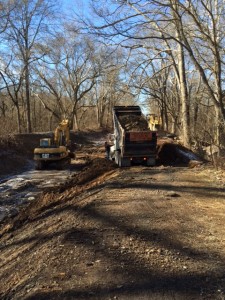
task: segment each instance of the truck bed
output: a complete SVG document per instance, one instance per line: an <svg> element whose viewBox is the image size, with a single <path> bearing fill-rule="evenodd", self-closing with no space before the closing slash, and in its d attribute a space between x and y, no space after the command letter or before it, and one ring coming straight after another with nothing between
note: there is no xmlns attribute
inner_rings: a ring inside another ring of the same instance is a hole
<svg viewBox="0 0 225 300"><path fill-rule="evenodd" d="M148 130L148 125L147 121L142 115L138 115L134 114L135 115L129 114L131 115L125 115L117 116L118 119L122 127L127 131L143 131Z"/></svg>
<svg viewBox="0 0 225 300"><path fill-rule="evenodd" d="M156 132L151 131L148 126L148 122L144 115L143 115L139 106L115 106L113 110L114 122L114 127L115 143L114 147L115 155L115 159L116 163L120 166L130 166L131 161L140 163L145 162L149 165L154 165L156 158L156 147L157 137Z"/></svg>

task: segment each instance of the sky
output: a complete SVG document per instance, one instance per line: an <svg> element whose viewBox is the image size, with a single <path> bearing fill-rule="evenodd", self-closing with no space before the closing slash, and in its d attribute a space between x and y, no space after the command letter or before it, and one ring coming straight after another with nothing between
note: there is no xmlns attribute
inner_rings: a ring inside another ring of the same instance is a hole
<svg viewBox="0 0 225 300"><path fill-rule="evenodd" d="M68 16L70 16L75 12L82 16L83 15L87 14L89 2L89 0L61 0L61 1L63 4L63 9ZM142 112L145 114L149 113L148 108L148 106L142 105L142 101L145 101L145 97L143 97L141 96L139 100L140 101L140 105L142 109ZM94 16L93 17L94 19Z"/></svg>
<svg viewBox="0 0 225 300"><path fill-rule="evenodd" d="M77 10L78 10L84 14L85 14L85 12L87 8L88 2L90 1L86 0L61 0L63 4L63 9L64 7L65 11L70 12L72 10L76 11Z"/></svg>

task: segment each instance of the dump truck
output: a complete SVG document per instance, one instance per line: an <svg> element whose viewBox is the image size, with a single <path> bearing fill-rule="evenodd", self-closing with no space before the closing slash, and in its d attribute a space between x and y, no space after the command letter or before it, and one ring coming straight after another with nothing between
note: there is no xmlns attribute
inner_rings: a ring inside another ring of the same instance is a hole
<svg viewBox="0 0 225 300"><path fill-rule="evenodd" d="M72 158L75 159L75 153L71 150L70 131L69 120L67 119L63 119L56 128L54 132L54 139L48 138L44 138L40 140L40 146L34 149L34 153L35 169L40 170L45 169L49 165L54 163L57 169L61 169L70 164Z"/></svg>
<svg viewBox="0 0 225 300"><path fill-rule="evenodd" d="M109 135L107 140L105 144L106 150L106 154L109 159L114 160L119 167L129 167L133 163L144 163L148 166L154 166L156 162L157 133L149 129L148 122L145 117L142 113L140 106L113 106L113 115L114 133Z"/></svg>

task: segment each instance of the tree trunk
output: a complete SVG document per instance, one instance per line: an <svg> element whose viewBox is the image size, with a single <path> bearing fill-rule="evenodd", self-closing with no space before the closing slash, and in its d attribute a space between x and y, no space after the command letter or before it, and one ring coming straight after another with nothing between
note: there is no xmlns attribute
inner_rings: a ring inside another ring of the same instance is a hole
<svg viewBox="0 0 225 300"><path fill-rule="evenodd" d="M21 123L20 112L19 105L16 106L17 116L17 123L18 133L21 133L22 132Z"/></svg>
<svg viewBox="0 0 225 300"><path fill-rule="evenodd" d="M215 123L214 127L215 125L215 136L214 141L215 145L219 147L219 149L221 148L221 144L222 138L221 138L224 131L223 121L224 123L223 115L222 115L220 107L216 107L215 105L216 118Z"/></svg>
<svg viewBox="0 0 225 300"><path fill-rule="evenodd" d="M79 131L78 120L78 119L77 115L76 110L73 115L73 120L72 124L73 122L72 127L74 131Z"/></svg>
<svg viewBox="0 0 225 300"><path fill-rule="evenodd" d="M103 122L105 110L105 106L103 106L101 110L101 113L99 117L100 117L99 120L99 127L102 128L103 126Z"/></svg>
<svg viewBox="0 0 225 300"><path fill-rule="evenodd" d="M168 131L169 129L169 122L168 117L167 106L165 97L163 95L162 100L161 107L161 111L160 113L162 125L161 125L163 130L164 130ZM166 94L166 91L165 92Z"/></svg>
<svg viewBox="0 0 225 300"><path fill-rule="evenodd" d="M31 117L30 100L30 86L29 69L28 62L26 62L25 71L25 86L26 102L26 115L27 121L26 119L27 125L27 132L30 133L32 132L31 125Z"/></svg>
<svg viewBox="0 0 225 300"><path fill-rule="evenodd" d="M185 65L183 49L182 45L178 44L178 65L180 80L180 89L181 103L181 107L182 119L181 117L182 123L182 128L183 142L185 146L189 147L190 145L190 127L189 108L189 102L186 82Z"/></svg>
<svg viewBox="0 0 225 300"><path fill-rule="evenodd" d="M194 110L193 125L193 136L196 136L197 128L198 115L199 111L199 105L196 101L194 105Z"/></svg>
<svg viewBox="0 0 225 300"><path fill-rule="evenodd" d="M183 142L184 146L189 147L190 147L190 129L189 102L186 79L185 66L184 49L181 43L177 43L177 50L178 64L179 80L179 84L181 103L181 114L182 128ZM181 25L180 17L178 11L178 7L176 1L172 1L173 11L174 16L175 20L176 32L176 36L178 41L182 42Z"/></svg>

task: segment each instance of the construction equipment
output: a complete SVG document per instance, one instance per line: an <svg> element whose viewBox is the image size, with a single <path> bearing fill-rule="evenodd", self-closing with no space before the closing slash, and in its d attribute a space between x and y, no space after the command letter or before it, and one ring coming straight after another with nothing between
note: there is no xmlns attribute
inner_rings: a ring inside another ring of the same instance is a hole
<svg viewBox="0 0 225 300"><path fill-rule="evenodd" d="M158 131L162 125L162 120L161 116L159 116L155 114L148 114L147 117L149 124L149 129L153 131Z"/></svg>
<svg viewBox="0 0 225 300"><path fill-rule="evenodd" d="M70 137L69 120L63 119L56 128L54 132L54 138L53 140L49 138L44 138L40 140L40 146L34 149L34 153L35 169L40 170L44 169L50 164L54 163L57 169L61 169L67 165L69 165L71 161L71 158L75 158L75 153L70 151L71 142Z"/></svg>
<svg viewBox="0 0 225 300"><path fill-rule="evenodd" d="M121 167L127 167L131 165L131 162L138 163L144 163L148 166L154 166L156 162L156 155L157 137L156 132L151 131L148 127L148 123L139 106L114 106L113 111L114 134L109 136L111 137L105 143L107 152L105 156L114 161Z"/></svg>

